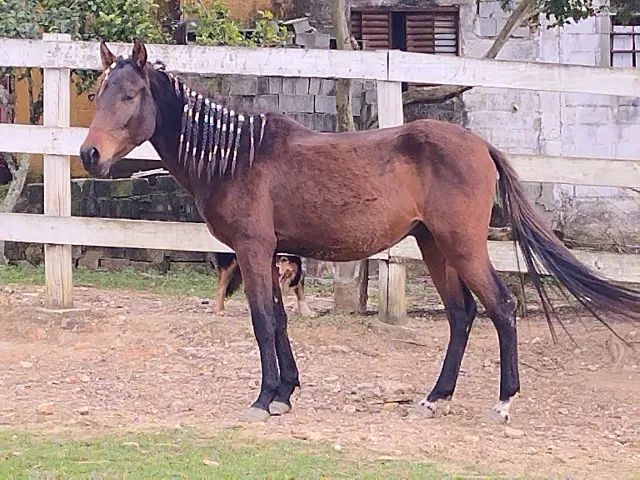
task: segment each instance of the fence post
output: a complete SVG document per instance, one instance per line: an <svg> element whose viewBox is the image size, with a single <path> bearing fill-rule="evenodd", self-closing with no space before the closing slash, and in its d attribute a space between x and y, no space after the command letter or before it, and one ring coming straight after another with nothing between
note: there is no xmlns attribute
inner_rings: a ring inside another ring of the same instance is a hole
<svg viewBox="0 0 640 480"><path fill-rule="evenodd" d="M390 323L396 323L404 319L406 312L406 298L405 294L406 272L405 265L390 258L386 260L379 260L379 301L378 314L380 320ZM403 115L402 84L399 82L377 81L378 121L380 128L402 125L404 120Z"/></svg>
<svg viewBox="0 0 640 480"><path fill-rule="evenodd" d="M51 308L71 308L73 303L72 296L72 245L56 245L46 244L44 248L45 256L45 270L46 304ZM67 216L71 215L70 157L59 155L44 155L44 215ZM70 127L70 69L44 68L43 87L44 91L43 102L43 122L46 127ZM70 35L62 34L43 34L43 41L71 41Z"/></svg>

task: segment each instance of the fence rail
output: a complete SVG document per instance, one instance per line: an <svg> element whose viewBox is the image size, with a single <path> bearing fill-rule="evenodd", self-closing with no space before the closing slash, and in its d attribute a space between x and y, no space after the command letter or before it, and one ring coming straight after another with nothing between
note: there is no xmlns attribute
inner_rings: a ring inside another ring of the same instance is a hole
<svg viewBox="0 0 640 480"><path fill-rule="evenodd" d="M67 35L46 35L43 40L24 40L0 39L0 66L44 68L44 126L0 125L0 151L45 154L45 215L0 214L0 240L45 243L45 265L48 303L54 307L70 307L72 282L71 245L77 245L229 252L230 248L212 237L204 224L74 217L70 216L70 156L76 155L87 129L69 127L69 78L71 69L99 69L99 44L90 42L72 42ZM149 57L163 60L171 71L208 74L267 75L271 76L367 79L377 81L379 122L381 127L399 125L403 122L401 82L451 84L503 88L632 96L640 93L640 71L636 69L609 69L564 65L487 60L414 54L394 51L348 52L324 50L270 49L150 45ZM640 188L640 161L636 159L563 158L528 155L510 155L512 161L523 181ZM372 257L380 261L381 296L379 310L384 319L392 321L404 315L404 266L398 258L421 258L414 240L406 239L390 249ZM621 281L640 282L640 256L593 252L574 251L579 259L610 278ZM519 265L513 245L506 242L489 242L490 255L498 270L517 271ZM153 159L159 158L148 142L132 152L128 158ZM129 54L130 44L113 44L114 53Z"/></svg>
<svg viewBox="0 0 640 480"><path fill-rule="evenodd" d="M640 162L632 159L617 158L613 159L574 157L569 156L559 157L533 155L511 154L509 158L523 182L533 182L562 183L579 185L600 186L613 186L629 188L640 188ZM52 155L74 156L78 154L79 147L89 129L76 127L63 128L8 124L0 124L0 151L34 154L42 153ZM132 159L159 160L158 154L148 142L130 152L126 158Z"/></svg>

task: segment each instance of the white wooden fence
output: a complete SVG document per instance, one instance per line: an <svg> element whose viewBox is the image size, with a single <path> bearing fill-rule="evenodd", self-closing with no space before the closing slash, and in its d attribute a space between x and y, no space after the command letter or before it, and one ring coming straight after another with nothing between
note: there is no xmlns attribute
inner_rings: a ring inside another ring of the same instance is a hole
<svg viewBox="0 0 640 480"><path fill-rule="evenodd" d="M71 217L70 172L70 155L76 155L87 129L69 127L70 69L98 69L100 65L98 43L72 42L68 36L51 34L40 41L0 39L0 67L44 67L44 126L0 124L0 151L45 154L44 215L0 214L0 240L44 243L47 302L51 307L68 308L72 305L72 274L71 245L85 245L201 251L231 251L228 247L212 237L204 224ZM150 59L163 59L170 71L206 74L236 74L273 76L368 79L377 81L379 122L381 127L398 125L403 122L401 82L429 83L630 96L640 95L640 70L632 70L488 60L415 54L397 51L347 52L330 50L264 49L150 45ZM511 154L510 158L523 181L640 188L640 159L559 158ZM405 314L404 286L406 273L401 258L421 258L413 239L406 239L390 249L372 257L380 261L380 316L387 321L394 321ZM579 259L610 278L621 281L640 282L640 256L575 251ZM488 242L491 257L498 271L517 271L518 263L513 245L507 242ZM131 152L129 158L158 159L157 155L148 143ZM111 46L116 53L128 54L131 45L119 44Z"/></svg>

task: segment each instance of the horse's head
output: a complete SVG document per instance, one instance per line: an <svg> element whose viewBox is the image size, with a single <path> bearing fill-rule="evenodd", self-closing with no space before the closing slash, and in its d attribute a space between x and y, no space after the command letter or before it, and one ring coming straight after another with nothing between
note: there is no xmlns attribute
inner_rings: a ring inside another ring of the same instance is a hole
<svg viewBox="0 0 640 480"><path fill-rule="evenodd" d="M104 72L96 94L96 111L87 136L80 150L80 155L85 170L93 176L103 177L108 175L112 166L135 148L151 138L156 128L156 106L151 92L146 49L142 42L135 40L130 59L116 58L103 41L100 48L101 59Z"/></svg>

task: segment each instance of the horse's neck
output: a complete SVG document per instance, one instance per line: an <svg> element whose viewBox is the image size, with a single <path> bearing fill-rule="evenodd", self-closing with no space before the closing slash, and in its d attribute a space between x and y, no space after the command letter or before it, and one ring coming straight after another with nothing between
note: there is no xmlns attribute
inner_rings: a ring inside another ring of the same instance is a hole
<svg viewBox="0 0 640 480"><path fill-rule="evenodd" d="M179 141L183 104L183 100L177 97L170 84L159 81L152 86L152 93L157 106L156 131L150 141L160 157L165 167L178 182L194 196L193 186L196 185L189 171L182 166L179 161Z"/></svg>

